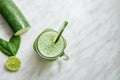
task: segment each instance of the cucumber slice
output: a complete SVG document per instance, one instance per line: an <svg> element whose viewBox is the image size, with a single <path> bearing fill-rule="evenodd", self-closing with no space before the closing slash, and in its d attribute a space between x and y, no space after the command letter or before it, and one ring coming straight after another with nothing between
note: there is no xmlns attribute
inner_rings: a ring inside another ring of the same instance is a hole
<svg viewBox="0 0 120 80"><path fill-rule="evenodd" d="M17 31L14 35L16 36L24 33L28 31L30 27L26 27L26 28L21 29Z"/></svg>
<svg viewBox="0 0 120 80"><path fill-rule="evenodd" d="M7 22L8 23L15 34L16 36L21 34L27 31L30 27L29 23L27 21L21 12L18 8L14 3L12 0L0 0L0 11L2 15Z"/></svg>

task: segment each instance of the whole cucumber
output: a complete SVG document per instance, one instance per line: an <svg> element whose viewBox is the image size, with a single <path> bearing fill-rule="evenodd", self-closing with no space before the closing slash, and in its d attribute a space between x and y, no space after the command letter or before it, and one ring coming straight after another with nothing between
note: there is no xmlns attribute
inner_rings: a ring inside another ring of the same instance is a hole
<svg viewBox="0 0 120 80"><path fill-rule="evenodd" d="M20 10L18 8L12 0L0 0L0 12L4 18L10 26L15 34L14 35L16 36L21 34L27 31L30 27L29 23L27 21Z"/></svg>

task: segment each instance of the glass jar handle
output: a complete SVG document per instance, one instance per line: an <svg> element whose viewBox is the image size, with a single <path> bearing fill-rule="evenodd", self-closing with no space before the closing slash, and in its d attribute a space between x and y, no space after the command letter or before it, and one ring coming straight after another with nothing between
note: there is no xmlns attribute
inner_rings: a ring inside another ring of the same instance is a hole
<svg viewBox="0 0 120 80"><path fill-rule="evenodd" d="M68 61L69 60L69 56L64 53L60 56L64 61Z"/></svg>

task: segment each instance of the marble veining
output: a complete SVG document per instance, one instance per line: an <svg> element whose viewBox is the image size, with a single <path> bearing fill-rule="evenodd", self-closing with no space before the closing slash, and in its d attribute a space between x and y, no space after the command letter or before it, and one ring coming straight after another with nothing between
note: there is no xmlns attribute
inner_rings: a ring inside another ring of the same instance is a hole
<svg viewBox="0 0 120 80"><path fill-rule="evenodd" d="M7 70L4 66L5 60L8 58L4 54L0 52L0 80L120 80L120 26L119 19L120 13L119 15L120 11L119 5L120 1L118 0L13 0L18 6L21 10L29 22L31 26L31 29L26 33L22 35L21 34L22 40L22 42L19 50L17 56L21 59L22 63L20 70L16 72L11 72ZM49 62L39 57L35 52L32 47L34 41L38 34L47 27L54 28L56 31L64 20L66 20L70 23L63 34L63 35L66 39L68 43L67 47L65 51L66 54L69 55L70 59L66 62L62 60L62 57L57 60L53 62ZM2 17L0 14L0 37L5 39L8 40L13 33L9 26Z"/></svg>

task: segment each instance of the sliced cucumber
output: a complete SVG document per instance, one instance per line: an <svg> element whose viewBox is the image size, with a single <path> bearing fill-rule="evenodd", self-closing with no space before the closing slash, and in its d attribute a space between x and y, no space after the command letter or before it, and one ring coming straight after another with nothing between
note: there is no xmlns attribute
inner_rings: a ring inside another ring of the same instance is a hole
<svg viewBox="0 0 120 80"><path fill-rule="evenodd" d="M15 34L16 36L21 34L27 31L30 27L29 23L27 21L20 10L18 8L12 0L0 0L0 11L5 20L6 20Z"/></svg>
<svg viewBox="0 0 120 80"><path fill-rule="evenodd" d="M15 36L22 34L28 31L30 27L25 27L27 28L23 28L19 30L15 33Z"/></svg>

